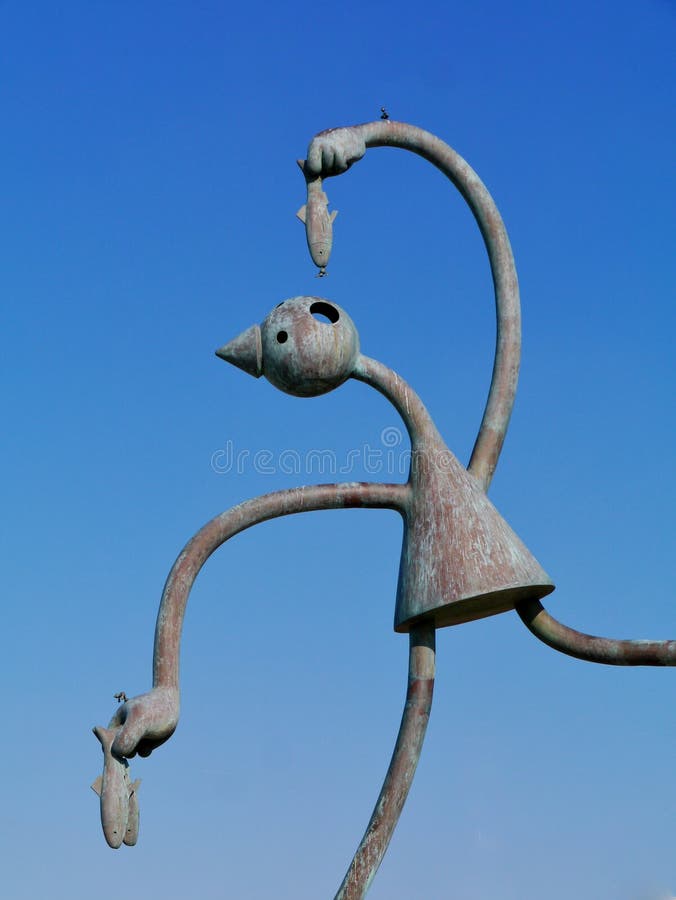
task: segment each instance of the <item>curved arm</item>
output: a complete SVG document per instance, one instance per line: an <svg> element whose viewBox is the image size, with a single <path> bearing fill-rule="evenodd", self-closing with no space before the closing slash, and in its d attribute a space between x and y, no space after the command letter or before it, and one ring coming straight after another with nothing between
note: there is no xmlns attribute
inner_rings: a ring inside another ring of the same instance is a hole
<svg viewBox="0 0 676 900"><path fill-rule="evenodd" d="M525 601L516 605L516 611L524 623L532 633L550 647L568 655L582 660L616 666L676 666L676 641L620 640L593 636L572 629L557 621L547 612L539 601Z"/></svg>
<svg viewBox="0 0 676 900"><path fill-rule="evenodd" d="M410 488L407 484L344 483L301 487L260 496L236 506L211 520L190 540L177 559L166 581L159 609L155 633L153 665L153 687L149 692L129 699L118 706L108 726L116 731L111 751L119 757L147 756L172 736L177 726L179 715L179 655L182 626L189 594L196 577L209 556L229 538L261 522L278 517L313 510L361 507L368 508L390 508L404 515L409 505Z"/></svg>
<svg viewBox="0 0 676 900"><path fill-rule="evenodd" d="M179 654L181 632L188 596L196 577L209 556L229 538L254 525L273 518L312 510L346 508L389 508L405 515L409 506L410 488L408 484L346 483L303 487L264 495L243 503L214 518L191 539L177 559L168 577L162 596L155 634L153 691L124 703L116 724L121 733L129 721L129 735L121 734L120 756L133 755L137 750L146 756L173 733L178 718ZM420 754L430 714L434 681L435 655L435 630L432 624L423 624L410 631L408 685L405 706L396 744L381 791L369 824L335 900L360 900L364 897L387 848L410 788ZM149 723L157 732L150 741L142 734ZM136 703L136 715L127 718Z"/></svg>
<svg viewBox="0 0 676 900"><path fill-rule="evenodd" d="M405 123L383 120L321 132L310 143L305 173L327 176L338 174L363 155L367 147L390 146L410 150L435 165L458 189L468 204L478 224L488 253L494 286L497 322L496 349L491 384L480 428L467 468L487 491L503 445L515 397L520 359L521 326L518 282L510 243L499 212L487 189L472 168L450 147L431 133Z"/></svg>
<svg viewBox="0 0 676 900"><path fill-rule="evenodd" d="M433 624L415 626L410 632L408 683L404 711L393 755L369 824L337 894L334 900L361 900L365 895L386 851L408 794L420 756L432 704L435 670L435 630Z"/></svg>
<svg viewBox="0 0 676 900"><path fill-rule="evenodd" d="M164 587L156 624L153 665L153 686L177 690L179 685L179 651L183 620L189 594L196 577L209 556L226 541L235 535L257 524L278 517L309 511L344 508L390 508L403 514L407 505L409 490L406 484L343 483L300 487L263 495L238 505L211 520L190 540L175 562Z"/></svg>

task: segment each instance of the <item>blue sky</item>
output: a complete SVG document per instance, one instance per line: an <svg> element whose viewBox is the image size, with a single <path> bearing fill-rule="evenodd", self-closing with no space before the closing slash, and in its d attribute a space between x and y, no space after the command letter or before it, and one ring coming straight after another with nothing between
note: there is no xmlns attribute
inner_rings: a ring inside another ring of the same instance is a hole
<svg viewBox="0 0 676 900"><path fill-rule="evenodd" d="M326 189L338 215L329 279L317 283L296 213L305 191L295 162L318 129L375 119L381 109L438 134L467 159L492 191L510 233L521 284L525 347L516 409L490 497L558 584L548 608L574 628L621 637L676 637L673 600L674 56L676 9L672 1L383 4L45 3L0 2L2 316L4 641L2 647L4 808L2 895L13 898L220 897L310 899L333 896L368 819L396 736L405 682L407 641L391 631L402 526L392 513L367 511L314 514L267 524L240 536L208 563L190 599L182 649L182 720L171 742L131 769L142 780L140 844L114 853L104 844L91 784L102 760L91 726L108 722L119 689L132 696L150 688L153 626L163 581L182 544L209 518L245 498L296 484L334 479L309 468L308 453L331 448L339 465L358 450L351 480L379 477L365 471L366 448L383 449L383 430L401 426L387 402L359 383L313 401L290 398L222 363L212 352L288 296L321 293L347 309L360 331L363 351L395 368L419 391L453 452L467 461L490 379L494 330L490 276L479 234L459 195L426 162L395 150L376 150ZM439 632L436 698L421 764L397 832L369 896L377 900L524 900L664 900L676 893L673 673L667 670L615 670L567 659L535 641L513 613ZM226 448L273 454L273 472L218 470ZM283 450L296 452L308 471L288 475L278 464Z"/></svg>

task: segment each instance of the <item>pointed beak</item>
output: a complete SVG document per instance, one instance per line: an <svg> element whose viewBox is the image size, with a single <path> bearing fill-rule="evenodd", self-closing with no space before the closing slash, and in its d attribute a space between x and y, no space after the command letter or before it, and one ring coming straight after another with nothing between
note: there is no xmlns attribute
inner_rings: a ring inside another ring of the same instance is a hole
<svg viewBox="0 0 676 900"><path fill-rule="evenodd" d="M262 375L262 344L260 326L254 325L215 352L217 356L257 378Z"/></svg>

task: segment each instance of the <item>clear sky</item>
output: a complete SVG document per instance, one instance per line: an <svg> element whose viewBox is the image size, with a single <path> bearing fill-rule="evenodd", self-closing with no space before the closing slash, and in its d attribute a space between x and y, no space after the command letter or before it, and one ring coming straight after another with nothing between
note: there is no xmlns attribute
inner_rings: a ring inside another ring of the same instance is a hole
<svg viewBox="0 0 676 900"><path fill-rule="evenodd" d="M674 111L676 12L673 0L431 3L258 4L4 0L0 2L2 398L3 523L2 760L4 775L0 893L11 900L159 898L332 898L371 813L396 735L405 685L407 640L391 630L402 525L387 511L324 512L266 524L238 537L207 564L188 606L182 653L182 719L173 740L131 769L142 780L140 843L113 853L104 843L91 782L101 769L101 751L90 727L108 722L117 690L133 695L150 688L154 621L163 580L182 545L207 519L247 497L297 484L339 479L401 480L400 473L368 472L367 450L384 450L384 431L401 425L384 399L357 382L314 401L291 398L219 361L212 352L288 296L319 293L346 307L360 331L363 350L399 371L421 394L452 450L466 462L480 420L490 375L494 329L491 282L479 233L460 196L429 164L397 150L373 150L349 173L326 184L338 216L329 278L316 282L296 213L305 187L295 163L317 130L375 119L381 109L438 134L467 159L490 188L509 229L521 282L524 328L522 377L512 424L490 496L558 585L548 604L553 614L576 628L617 637L676 637L673 576L674 316ZM437 689L427 740L408 804L370 895L374 900L662 900L676 894L674 671L606 668L571 660L536 642L513 613L439 632ZM310 451L330 449L340 467L357 456L349 476L318 471ZM286 473L279 462L283 450L299 454L303 471ZM251 460L262 449L273 456L265 472ZM239 472L227 466L228 447L243 461Z"/></svg>

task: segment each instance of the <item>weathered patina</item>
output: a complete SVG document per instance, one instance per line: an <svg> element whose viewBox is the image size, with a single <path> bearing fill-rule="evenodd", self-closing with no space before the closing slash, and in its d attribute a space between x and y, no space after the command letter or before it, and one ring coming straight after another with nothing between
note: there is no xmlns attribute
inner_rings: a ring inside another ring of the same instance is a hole
<svg viewBox="0 0 676 900"><path fill-rule="evenodd" d="M360 353L359 336L350 316L337 304L319 297L296 297L278 304L260 325L254 325L217 351L218 356L257 378L263 376L278 389L298 397L315 397L336 389L351 377L377 390L392 403L404 421L411 441L411 468L406 484L350 483L297 487L248 500L209 521L188 543L177 559L165 583L156 626L151 691L120 703L107 729L95 728L104 752L104 773L94 786L101 797L101 814L105 837L111 847L135 843L138 830L137 783L130 782L127 758L147 756L173 734L179 719L179 648L189 591L204 563L217 548L237 534L263 521L307 511L355 508L391 509L402 516L404 531L394 623L396 631L409 633L409 662L405 706L393 755L369 824L336 895L336 900L359 900L365 896L390 841L416 770L430 713L435 679L435 629L515 609L528 628L549 646L581 659L614 665L676 665L676 641L613 640L583 634L555 621L539 601L554 589L549 577L486 497L503 444L514 401L520 358L520 312L518 284L510 245L502 219L488 191L467 163L435 135L384 116L380 121L320 132L312 141L302 165L308 201L299 214L304 223L311 256L323 276L331 254L333 213L329 213L324 181L348 170L370 147L389 146L410 150L433 163L458 188L474 215L486 246L494 284L497 327L493 374L481 425L467 469L450 452L417 394L391 368Z"/></svg>

